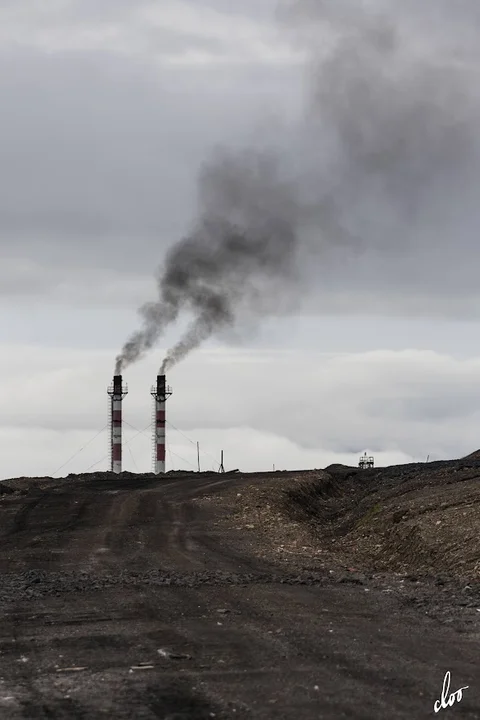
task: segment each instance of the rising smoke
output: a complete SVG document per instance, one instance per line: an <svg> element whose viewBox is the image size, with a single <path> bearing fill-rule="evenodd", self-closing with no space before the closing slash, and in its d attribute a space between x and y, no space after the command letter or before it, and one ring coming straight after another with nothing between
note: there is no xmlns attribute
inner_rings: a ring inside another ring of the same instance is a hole
<svg viewBox="0 0 480 720"><path fill-rule="evenodd" d="M262 280L269 288L269 294L276 290L270 279L291 288L295 282L295 254L297 245L296 224L295 188L284 178L277 158L269 152L247 151L235 154L217 149L212 160L202 168L199 181L199 201L202 211L192 233L171 248L158 275L159 301L145 305L140 310L145 327L133 335L117 359L116 372L138 359L156 343L167 325L176 320L182 310L193 313L193 319L185 335L167 354L160 369L162 373L216 331L234 323L241 309L253 311L255 303L262 303Z"/></svg>
<svg viewBox="0 0 480 720"><path fill-rule="evenodd" d="M388 255L407 251L423 237L431 237L445 216L445 208L453 206L472 177L478 179L478 76L451 45L420 44L410 35L411 28L383 2L383 12L339 0L284 3L290 23L298 32L295 38L307 52L305 114L281 151L271 148L215 152L201 170L198 182L199 212L190 233L171 248L158 272L158 299L139 308L144 326L127 341L115 364L117 373L153 348L169 324L186 312L194 316L184 336L168 351L161 367L162 373L213 334L236 323L247 312L259 317L275 310L283 293L298 297L336 259L369 249Z"/></svg>

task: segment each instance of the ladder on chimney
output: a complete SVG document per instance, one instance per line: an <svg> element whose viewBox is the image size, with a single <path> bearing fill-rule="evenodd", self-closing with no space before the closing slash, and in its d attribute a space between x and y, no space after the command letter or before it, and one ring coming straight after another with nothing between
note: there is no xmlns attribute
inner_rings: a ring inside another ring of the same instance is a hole
<svg viewBox="0 0 480 720"><path fill-rule="evenodd" d="M153 404L152 407L152 421L151 425L152 459L152 472L155 473L156 469L157 444L156 435L156 401L155 397L152 397Z"/></svg>
<svg viewBox="0 0 480 720"><path fill-rule="evenodd" d="M112 428L113 422L112 417L113 401L113 397L108 397L108 411L107 409L108 417L108 435L109 451L108 455L109 459L109 470L113 472L113 458L112 435Z"/></svg>

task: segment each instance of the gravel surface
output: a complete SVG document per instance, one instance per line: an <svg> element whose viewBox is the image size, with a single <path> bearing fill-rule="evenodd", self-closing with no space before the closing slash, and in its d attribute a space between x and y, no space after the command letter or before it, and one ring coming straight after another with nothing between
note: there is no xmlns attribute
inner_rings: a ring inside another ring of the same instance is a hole
<svg viewBox="0 0 480 720"><path fill-rule="evenodd" d="M468 684L461 701L447 712L480 719L480 688L478 677L480 598L474 576L474 548L459 548L465 531L446 521L448 514L469 512L462 498L475 505L474 460L461 469L448 464L428 466L429 482L419 479L425 468L392 468L360 477L353 469L331 468L326 472L231 475L170 473L165 476L99 473L65 478L21 478L0 483L0 717L13 720L28 718L235 718L336 719L430 718L447 670L452 673L452 691ZM421 537L435 549L427 561L400 550L392 561L391 515L399 509L404 514L393 524L417 522ZM446 520L435 528L449 528L443 540L419 520L421 504ZM369 502L378 507L366 530L360 521L369 513ZM453 560L440 565L437 545ZM438 509L438 498L449 496L451 506Z"/></svg>

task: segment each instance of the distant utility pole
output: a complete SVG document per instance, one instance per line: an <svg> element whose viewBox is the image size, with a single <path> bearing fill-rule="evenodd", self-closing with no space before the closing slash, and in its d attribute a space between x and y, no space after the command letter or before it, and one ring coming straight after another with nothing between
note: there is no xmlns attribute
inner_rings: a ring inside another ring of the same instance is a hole
<svg viewBox="0 0 480 720"><path fill-rule="evenodd" d="M219 471L219 473L223 473L225 472L224 467L223 460L224 452L225 451L221 450L221 461Z"/></svg>
<svg viewBox="0 0 480 720"><path fill-rule="evenodd" d="M200 474L200 454L199 447L199 443L197 440L197 457L198 471Z"/></svg>

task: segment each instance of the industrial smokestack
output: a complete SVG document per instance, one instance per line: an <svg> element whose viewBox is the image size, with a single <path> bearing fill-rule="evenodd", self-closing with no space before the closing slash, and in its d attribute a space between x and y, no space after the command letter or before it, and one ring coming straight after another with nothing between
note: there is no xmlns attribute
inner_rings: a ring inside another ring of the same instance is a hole
<svg viewBox="0 0 480 720"><path fill-rule="evenodd" d="M111 471L115 473L122 473L122 401L128 392L128 386L122 384L122 375L115 375L113 378L113 385L108 387L107 392L110 397L110 414L111 436L110 445L111 467Z"/></svg>
<svg viewBox="0 0 480 720"><path fill-rule="evenodd" d="M153 444L153 470L155 474L165 473L165 443L166 435L165 431L166 419L165 403L167 398L172 394L171 388L166 385L166 376L163 374L157 376L157 381L156 386L152 386L151 393L154 399Z"/></svg>

